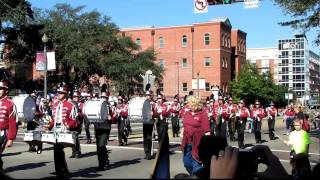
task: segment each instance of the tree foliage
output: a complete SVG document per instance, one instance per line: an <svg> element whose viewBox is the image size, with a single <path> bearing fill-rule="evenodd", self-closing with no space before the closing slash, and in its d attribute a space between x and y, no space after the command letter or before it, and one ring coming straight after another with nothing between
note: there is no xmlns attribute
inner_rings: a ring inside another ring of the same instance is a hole
<svg viewBox="0 0 320 180"><path fill-rule="evenodd" d="M273 80L272 74L269 72L261 74L257 68L254 64L247 63L243 65L239 74L235 79L231 81L231 92L235 99L245 99L246 104L253 103L258 100L263 104L267 105L272 101L276 103L281 106L285 105L286 101L284 96L288 89L284 86L276 85Z"/></svg>
<svg viewBox="0 0 320 180"><path fill-rule="evenodd" d="M293 18L293 20L285 22L281 22L280 24L284 26L290 26L294 28L295 29L301 29L305 32L310 30L311 29L316 29L318 34L315 40L316 44L320 45L320 1L318 0L274 0L276 4L280 5L280 6L284 11L286 14L290 14Z"/></svg>
<svg viewBox="0 0 320 180"><path fill-rule="evenodd" d="M110 17L101 15L98 11L84 12L84 6L72 7L67 4L56 4L53 9L47 10L35 9L35 20L36 24L45 26L40 33L45 33L49 36L48 50L55 50L56 56L57 64L64 80L67 81L72 81L76 84L88 79L88 76L92 74L107 75L107 77L117 89L127 93L131 88L131 92L136 90L136 84L142 84L142 79L138 73L144 74L146 70L151 69L160 80L161 78L161 69L154 63L155 57L155 53L151 50L138 52L139 48L130 38L120 36L118 27L110 21Z"/></svg>

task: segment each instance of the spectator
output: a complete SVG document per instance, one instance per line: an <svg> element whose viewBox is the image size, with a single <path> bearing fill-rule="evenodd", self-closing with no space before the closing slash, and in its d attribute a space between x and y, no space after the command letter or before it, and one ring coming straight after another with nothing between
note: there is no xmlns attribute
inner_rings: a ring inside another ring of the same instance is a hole
<svg viewBox="0 0 320 180"><path fill-rule="evenodd" d="M193 96L189 96L187 101L190 111L186 111L183 115L183 136L181 146L183 153L183 162L186 169L191 176L197 174L197 172L203 168L200 160L198 154L198 146L200 142L202 136L206 135L210 135L210 126L208 116L204 110L202 110L202 104L200 98Z"/></svg>
<svg viewBox="0 0 320 180"><path fill-rule="evenodd" d="M295 130L290 133L289 137L289 141L285 141L286 144L290 146L291 146L291 158L294 158L296 154L304 153L304 154L308 155L310 140L309 134L301 128L301 124L299 120L297 119L295 119L294 124L294 128Z"/></svg>

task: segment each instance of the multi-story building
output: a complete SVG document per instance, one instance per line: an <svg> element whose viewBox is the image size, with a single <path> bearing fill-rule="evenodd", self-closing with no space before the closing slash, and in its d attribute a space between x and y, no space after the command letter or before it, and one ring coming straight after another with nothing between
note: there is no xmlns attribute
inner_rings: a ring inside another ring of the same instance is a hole
<svg viewBox="0 0 320 180"><path fill-rule="evenodd" d="M311 96L319 96L320 84L320 73L319 69L320 63L320 56L308 49L308 41L304 35L295 35L295 37L291 39L284 39L278 40L278 47L272 48L249 48L247 52L247 56L250 61L257 64L257 67L263 71L270 69L271 73L274 75L274 79L277 84L281 84L287 86L289 90L291 90L295 92L296 97L308 99Z"/></svg>
<svg viewBox="0 0 320 180"><path fill-rule="evenodd" d="M262 74L268 71L274 76L275 66L277 63L278 56L278 52L277 48L273 47L269 47L271 48L248 48L247 51L247 60L252 63L255 64Z"/></svg>
<svg viewBox="0 0 320 180"><path fill-rule="evenodd" d="M241 64L245 62L246 58L246 33L237 29L232 29L230 22L227 18L223 18L201 23L195 23L191 25L180 26L132 28L121 29L122 36L130 36L134 42L139 45L141 50L145 50L152 47L157 53L157 58L156 62L164 69L163 80L158 86L166 96L173 96L178 93L181 97L189 93L192 89L202 97L211 95L210 86L217 85L226 93L230 93L229 84L236 72L239 72ZM200 82L198 88L197 82Z"/></svg>

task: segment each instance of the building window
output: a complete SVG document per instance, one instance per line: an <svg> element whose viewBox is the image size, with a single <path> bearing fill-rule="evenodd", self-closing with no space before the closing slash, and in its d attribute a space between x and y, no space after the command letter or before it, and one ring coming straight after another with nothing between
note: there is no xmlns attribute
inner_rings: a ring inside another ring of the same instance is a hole
<svg viewBox="0 0 320 180"><path fill-rule="evenodd" d="M139 46L141 46L141 39L139 38L136 39L136 44Z"/></svg>
<svg viewBox="0 0 320 180"><path fill-rule="evenodd" d="M229 59L225 58L225 67L227 70L228 66L228 60Z"/></svg>
<svg viewBox="0 0 320 180"><path fill-rule="evenodd" d="M184 58L182 60L182 67L185 68L187 67L187 60L188 59Z"/></svg>
<svg viewBox="0 0 320 180"><path fill-rule="evenodd" d="M206 91L210 91L210 83L205 83L205 89Z"/></svg>
<svg viewBox="0 0 320 180"><path fill-rule="evenodd" d="M188 91L187 84L188 83L183 83L183 87L182 90L184 91Z"/></svg>
<svg viewBox="0 0 320 180"><path fill-rule="evenodd" d="M160 83L159 85L159 89L160 91L164 91L164 88L163 83Z"/></svg>
<svg viewBox="0 0 320 180"><path fill-rule="evenodd" d="M207 66L205 67L211 66L211 58L209 57L205 57L204 60L204 66Z"/></svg>
<svg viewBox="0 0 320 180"><path fill-rule="evenodd" d="M159 65L161 69L164 69L164 60L162 59L159 60Z"/></svg>
<svg viewBox="0 0 320 180"><path fill-rule="evenodd" d="M221 60L222 64L222 68L224 68L225 64L224 66L225 61L223 56L222 58L222 62Z"/></svg>
<svg viewBox="0 0 320 180"><path fill-rule="evenodd" d="M226 46L228 46L228 41L227 36L225 36L224 41L224 46L228 47Z"/></svg>
<svg viewBox="0 0 320 180"><path fill-rule="evenodd" d="M182 37L182 47L187 47L187 37L188 36L184 35Z"/></svg>
<svg viewBox="0 0 320 180"><path fill-rule="evenodd" d="M206 33L204 36L204 41L205 45L210 45L210 37L209 33Z"/></svg>
<svg viewBox="0 0 320 180"><path fill-rule="evenodd" d="M164 41L163 37L159 37L159 48L164 48Z"/></svg>
<svg viewBox="0 0 320 180"><path fill-rule="evenodd" d="M231 40L229 36L228 39L228 47L231 48Z"/></svg>

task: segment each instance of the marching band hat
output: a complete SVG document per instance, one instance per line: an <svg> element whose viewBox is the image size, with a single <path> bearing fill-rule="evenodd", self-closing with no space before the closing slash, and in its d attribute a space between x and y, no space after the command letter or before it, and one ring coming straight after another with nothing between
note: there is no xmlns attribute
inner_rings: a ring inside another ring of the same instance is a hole
<svg viewBox="0 0 320 180"><path fill-rule="evenodd" d="M272 101L270 104L270 106L274 106L275 105Z"/></svg>
<svg viewBox="0 0 320 180"><path fill-rule="evenodd" d="M73 96L76 97L80 97L81 95L82 94L78 91L74 91Z"/></svg>
<svg viewBox="0 0 320 180"><path fill-rule="evenodd" d="M239 104L244 104L244 102L245 101L241 100L240 99Z"/></svg>
<svg viewBox="0 0 320 180"><path fill-rule="evenodd" d="M69 86L67 85L68 84L62 83L57 90L58 93L63 93L68 94L69 90Z"/></svg>
<svg viewBox="0 0 320 180"><path fill-rule="evenodd" d="M157 95L157 99L163 99L163 95L159 94Z"/></svg>
<svg viewBox="0 0 320 180"><path fill-rule="evenodd" d="M230 97L229 96L228 101L233 101L232 97Z"/></svg>
<svg viewBox="0 0 320 180"><path fill-rule="evenodd" d="M212 98L211 97L210 102L214 102L214 99Z"/></svg>
<svg viewBox="0 0 320 180"><path fill-rule="evenodd" d="M260 102L257 100L256 99L255 105L260 105Z"/></svg>
<svg viewBox="0 0 320 180"><path fill-rule="evenodd" d="M224 100L224 99L221 95L220 97L219 95L218 100Z"/></svg>

